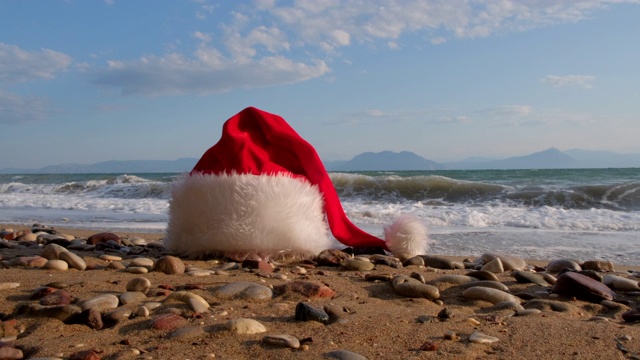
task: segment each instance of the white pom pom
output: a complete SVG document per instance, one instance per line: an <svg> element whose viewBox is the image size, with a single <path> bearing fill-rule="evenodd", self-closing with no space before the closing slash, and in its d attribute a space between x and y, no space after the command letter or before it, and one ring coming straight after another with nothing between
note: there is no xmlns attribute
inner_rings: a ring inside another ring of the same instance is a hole
<svg viewBox="0 0 640 360"><path fill-rule="evenodd" d="M385 241L389 250L397 257L406 259L418 255L425 255L428 249L430 241L428 238L426 228L419 219L409 216L402 216L392 224L384 228Z"/></svg>

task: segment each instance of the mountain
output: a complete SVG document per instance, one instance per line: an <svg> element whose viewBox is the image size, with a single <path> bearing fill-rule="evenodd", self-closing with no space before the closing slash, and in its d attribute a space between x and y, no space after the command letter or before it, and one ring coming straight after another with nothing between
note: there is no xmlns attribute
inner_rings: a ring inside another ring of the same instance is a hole
<svg viewBox="0 0 640 360"><path fill-rule="evenodd" d="M607 151L596 151L576 149L574 149L563 152L581 163L582 167L587 168L607 167L614 168L640 167L640 154L623 154Z"/></svg>
<svg viewBox="0 0 640 360"><path fill-rule="evenodd" d="M513 157L505 159L475 162L459 163L447 164L447 168L466 169L546 169L569 168L575 168L580 167L579 162L570 156L555 148L548 148L550 149L524 156Z"/></svg>
<svg viewBox="0 0 640 360"><path fill-rule="evenodd" d="M426 159L412 152L405 151L399 152L385 151L376 153L372 152L362 153L347 161L333 161L323 163L328 171L391 171L414 170L469 170L492 169L546 169L569 168L619 168L640 167L640 154L622 154L605 151L595 151L575 149L565 151L561 151L555 148L550 148L546 150L527 155L500 159L473 157L457 162L440 163ZM0 169L0 174L63 173L176 173L191 171L199 159L194 158L183 158L176 160L142 160L120 161L106 161L93 164L64 164L47 166L39 169L29 169L7 168Z"/></svg>
<svg viewBox="0 0 640 360"><path fill-rule="evenodd" d="M412 152L404 151L398 153L390 151L375 152L366 152L358 155L348 161L341 164L337 164L333 163L331 167L326 168L330 171L388 171L411 170L439 170L444 169L444 166L436 162L424 158Z"/></svg>

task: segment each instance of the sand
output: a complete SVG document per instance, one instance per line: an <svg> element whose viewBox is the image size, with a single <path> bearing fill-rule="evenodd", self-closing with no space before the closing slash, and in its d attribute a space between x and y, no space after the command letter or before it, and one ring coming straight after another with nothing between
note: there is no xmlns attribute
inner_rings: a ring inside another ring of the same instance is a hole
<svg viewBox="0 0 640 360"><path fill-rule="evenodd" d="M296 262L276 264L275 273L287 276L287 280L259 275L242 269L230 270L226 274L196 277L185 274L169 275L155 271L140 275L108 268L109 262L100 259L98 251L76 251L91 269L61 271L19 267L0 268L0 283L15 282L21 286L0 291L0 312L6 323L22 331L10 344L23 352L25 358L66 358L87 350L94 350L99 359L321 359L336 350L347 350L371 359L618 359L638 358L640 350L640 325L623 321L620 314L626 309L635 308L640 297L639 293L619 293L617 299L627 304L616 310L601 305L550 294L547 287L517 283L508 271L497 276L514 293L527 293L536 298L560 302L567 305L567 311L561 312L547 309L537 314L514 316L514 310L497 310L488 302L463 298L460 286L438 282L441 303L425 299L406 298L397 294L387 281L367 281L365 274L421 274L427 283L446 274L465 274L469 270L447 270L410 266L398 269L379 264L369 272L348 271L339 267L308 268L302 275ZM66 324L56 319L18 314L21 305L38 302L29 298L35 289L51 282L62 282L70 285L67 289L76 299L85 300L103 294L123 294L128 280L143 276L152 282L146 301L162 301L166 296L156 296L162 284L178 287L196 283L199 288L190 291L203 297L211 306L209 312L194 316L184 304L165 305L145 317L133 317L122 320L111 327L97 330L83 324ZM215 297L213 290L227 283L245 281L276 287L293 280L304 280L326 285L337 293L333 298L310 299L292 296L278 296L266 301L228 300ZM294 319L296 303L304 301L317 308L332 304L344 309L338 321L326 324L314 321L299 321ZM150 323L169 307L188 317L178 333L152 329ZM268 331L256 334L237 334L225 329L224 323L235 318L252 318L263 324ZM302 348L294 349L266 344L262 340L264 335L287 334L302 340ZM38 255L40 251L31 249L0 249L0 255L5 261L21 256ZM217 268L227 260L183 260L186 265L206 269ZM109 229L85 230L57 228L58 232L82 238ZM497 338L496 342L483 344L470 342L469 338L475 331ZM161 239L162 234L116 233L122 237L141 236L150 242ZM639 268L615 266L615 274L627 277ZM545 266L551 259L528 259L528 265ZM29 229L23 225L0 224L0 228ZM470 256L466 254L451 254L447 257L459 261ZM452 316L445 320L437 318L445 307ZM154 259L162 254L153 251L143 255ZM456 332L453 340L444 337L446 332ZM131 260L124 255L122 264Z"/></svg>

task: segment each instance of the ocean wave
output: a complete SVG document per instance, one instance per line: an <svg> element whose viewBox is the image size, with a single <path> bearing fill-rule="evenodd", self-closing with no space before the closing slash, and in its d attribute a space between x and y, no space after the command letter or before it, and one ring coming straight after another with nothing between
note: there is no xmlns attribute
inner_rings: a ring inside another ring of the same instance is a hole
<svg viewBox="0 0 640 360"><path fill-rule="evenodd" d="M499 205L508 205L514 207L552 207L568 209L607 209L625 211L640 210L640 183L636 182L607 184L601 185L549 184L532 186L528 184L515 184L507 185L476 181L459 180L437 175L400 177L396 175L382 176L374 176L346 173L332 173L331 178L340 197L374 201L420 201L430 205L443 205L464 204L470 206Z"/></svg>
<svg viewBox="0 0 640 360"><path fill-rule="evenodd" d="M342 201L355 201L365 203L401 203L440 207L459 205L473 208L485 206L527 208L551 207L561 209L605 209L619 211L640 211L640 181L626 181L603 183L587 183L576 181L561 181L533 182L521 177L517 182L510 178L500 184L496 175L489 181L456 179L443 175L415 174L378 173L374 175L349 173L331 173L330 177ZM103 175L97 175L46 177L26 177L22 179L9 178L5 183L0 183L0 195L40 194L103 199L148 199L169 200L171 195L171 186L172 176Z"/></svg>
<svg viewBox="0 0 640 360"><path fill-rule="evenodd" d="M165 199L169 199L171 192L171 183L167 181L155 181L132 175L119 175L119 176L102 179L79 181L72 181L60 183L45 183L41 184L35 183L30 184L19 182L11 182L0 185L0 194L29 194L81 196L101 198L142 199L146 198Z"/></svg>

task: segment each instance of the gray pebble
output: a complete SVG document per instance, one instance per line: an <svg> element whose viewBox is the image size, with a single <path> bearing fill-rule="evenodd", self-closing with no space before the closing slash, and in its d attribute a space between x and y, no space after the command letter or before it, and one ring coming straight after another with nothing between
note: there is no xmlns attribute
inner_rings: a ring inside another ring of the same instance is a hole
<svg viewBox="0 0 640 360"><path fill-rule="evenodd" d="M295 349L297 349L300 347L300 343L299 339L294 336L285 334L281 334L277 335L267 335L262 338L262 342L267 344Z"/></svg>
<svg viewBox="0 0 640 360"><path fill-rule="evenodd" d="M213 291L213 294L218 297L225 298L235 298L249 300L267 300L272 298L273 294L272 290L265 286L256 283L240 281L231 283L218 288Z"/></svg>

